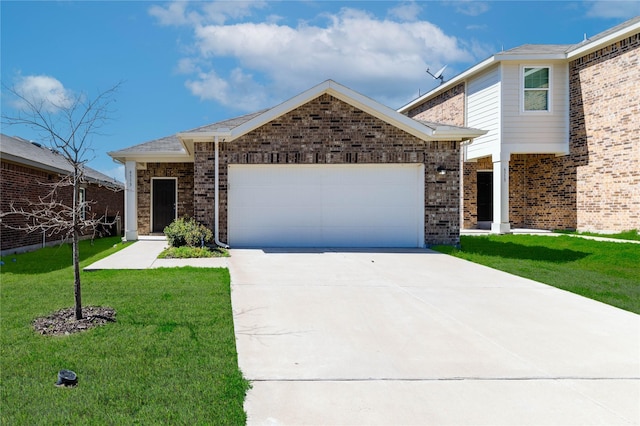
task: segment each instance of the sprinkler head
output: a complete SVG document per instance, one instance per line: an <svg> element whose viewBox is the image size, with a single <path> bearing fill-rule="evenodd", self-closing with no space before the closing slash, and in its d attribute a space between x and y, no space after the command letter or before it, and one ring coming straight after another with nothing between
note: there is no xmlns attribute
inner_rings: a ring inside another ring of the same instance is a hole
<svg viewBox="0 0 640 426"><path fill-rule="evenodd" d="M78 379L76 373L70 370L63 369L59 371L58 376L58 381L54 384L58 387L73 387L77 386Z"/></svg>

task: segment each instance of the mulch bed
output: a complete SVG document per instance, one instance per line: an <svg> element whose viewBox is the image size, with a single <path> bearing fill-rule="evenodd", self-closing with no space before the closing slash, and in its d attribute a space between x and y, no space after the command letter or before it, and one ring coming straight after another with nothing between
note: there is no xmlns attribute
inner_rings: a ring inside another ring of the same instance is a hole
<svg viewBox="0 0 640 426"><path fill-rule="evenodd" d="M84 331L116 321L116 313L113 308L107 307L87 306L82 309L83 315L83 319L79 320L75 320L75 308L69 308L60 310L46 317L36 318L33 322L34 330L43 335L52 335L56 336L67 335Z"/></svg>

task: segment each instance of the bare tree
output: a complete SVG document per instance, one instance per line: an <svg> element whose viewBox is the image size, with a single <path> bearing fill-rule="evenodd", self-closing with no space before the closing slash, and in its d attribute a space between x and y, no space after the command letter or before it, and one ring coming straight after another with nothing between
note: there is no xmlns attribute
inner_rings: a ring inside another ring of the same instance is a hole
<svg viewBox="0 0 640 426"><path fill-rule="evenodd" d="M0 217L17 214L27 218L27 224L13 227L28 232L40 231L48 235L59 235L72 241L73 255L75 310L75 319L83 319L79 259L79 240L81 235L90 232L96 233L100 227L112 225L107 219L106 213L100 216L91 213L91 202L81 198L80 189L87 181L85 174L85 165L93 154L91 147L92 139L110 118L112 105L115 101L114 96L122 83L119 83L90 100L85 94L67 95L54 100L47 98L37 98L14 87L4 87L8 94L15 98L17 107L13 115L2 114L2 124L7 125L23 125L36 130L43 137L42 141L61 154L70 165L71 173L61 176L59 181L52 184L40 183L50 186L50 191L37 202L29 202L27 207L16 207L12 203L10 211L0 213ZM72 188L72 203L65 202L63 195L65 186Z"/></svg>

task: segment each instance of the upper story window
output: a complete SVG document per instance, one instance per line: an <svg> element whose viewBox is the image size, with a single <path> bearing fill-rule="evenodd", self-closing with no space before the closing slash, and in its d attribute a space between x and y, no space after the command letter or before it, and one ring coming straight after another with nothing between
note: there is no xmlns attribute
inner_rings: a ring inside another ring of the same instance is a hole
<svg viewBox="0 0 640 426"><path fill-rule="evenodd" d="M551 83L549 67L523 67L523 109L525 112L538 111L550 112L550 89Z"/></svg>

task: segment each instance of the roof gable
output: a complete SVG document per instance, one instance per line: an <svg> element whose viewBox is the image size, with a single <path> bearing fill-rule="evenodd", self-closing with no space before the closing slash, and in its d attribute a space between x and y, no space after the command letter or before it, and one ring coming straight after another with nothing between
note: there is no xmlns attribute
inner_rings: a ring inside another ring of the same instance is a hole
<svg viewBox="0 0 640 426"><path fill-rule="evenodd" d="M331 80L327 80L273 108L199 127L194 129L151 141L108 154L121 161L128 159L142 162L159 161L193 161L193 146L195 142L214 142L216 137L220 140L228 143L325 94L329 95L423 140L468 140L487 133L482 130L415 120Z"/></svg>
<svg viewBox="0 0 640 426"><path fill-rule="evenodd" d="M215 136L223 137L228 142L254 130L324 94L328 94L369 114L401 129L422 139L430 139L434 135L435 129L420 123L401 114L332 80L328 80L272 108L233 128L220 128L214 131L196 131L180 133L178 137L188 140L199 141L212 141Z"/></svg>

